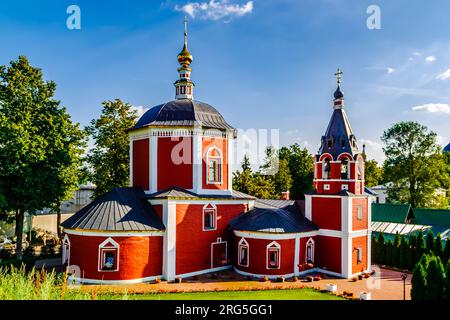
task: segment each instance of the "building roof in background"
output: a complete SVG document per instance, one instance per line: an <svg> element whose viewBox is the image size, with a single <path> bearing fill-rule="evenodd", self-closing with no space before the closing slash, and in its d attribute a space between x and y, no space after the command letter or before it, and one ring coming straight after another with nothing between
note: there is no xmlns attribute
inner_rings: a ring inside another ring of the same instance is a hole
<svg viewBox="0 0 450 320"><path fill-rule="evenodd" d="M435 209L423 209L417 208L413 210L414 212L414 217L411 222L417 224L429 225L446 226L450 227L450 210L441 209L443 210Z"/></svg>
<svg viewBox="0 0 450 320"><path fill-rule="evenodd" d="M265 200L257 199L255 202L255 207L251 210L237 217L230 222L230 229L235 230L274 233L296 233L312 231L319 229L313 223L301 215L294 201L284 200Z"/></svg>
<svg viewBox="0 0 450 320"><path fill-rule="evenodd" d="M142 188L134 188L114 188L113 190L98 197L88 205L76 213L61 224L64 228L71 229L95 230L108 231L154 231L165 230L165 227L151 205L145 198L145 194Z"/></svg>
<svg viewBox="0 0 450 320"><path fill-rule="evenodd" d="M450 152L450 142L443 150L446 152Z"/></svg>
<svg viewBox="0 0 450 320"><path fill-rule="evenodd" d="M214 108L208 104L199 101L188 99L177 99L161 104L150 109L139 119L134 127L129 130L133 130L150 126L198 126L206 128L210 128L224 130L236 130L228 124L220 113Z"/></svg>
<svg viewBox="0 0 450 320"><path fill-rule="evenodd" d="M386 204L372 203L372 221L388 222L403 223L407 223L412 217L413 213L410 204Z"/></svg>
<svg viewBox="0 0 450 320"><path fill-rule="evenodd" d="M201 195L180 187L173 187L166 189L162 190L155 193L146 195L146 198L151 199L165 199L169 198L174 199L195 199L199 198L204 199L228 199L232 200L239 199L245 199L254 200L255 198L247 194L237 191L233 190L231 195Z"/></svg>

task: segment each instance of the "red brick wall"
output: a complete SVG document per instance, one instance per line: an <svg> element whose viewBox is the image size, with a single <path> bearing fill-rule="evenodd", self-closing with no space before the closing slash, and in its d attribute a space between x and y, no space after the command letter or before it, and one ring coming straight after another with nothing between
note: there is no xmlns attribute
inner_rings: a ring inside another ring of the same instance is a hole
<svg viewBox="0 0 450 320"><path fill-rule="evenodd" d="M145 190L149 190L149 139L142 139L140 140L136 140L131 143L133 143L132 154L133 158L132 165L132 179L133 177L132 185L135 187L141 187Z"/></svg>
<svg viewBox="0 0 450 320"><path fill-rule="evenodd" d="M227 228L230 221L245 210L245 206L240 204L226 205L228 204L217 204L217 230L203 231L203 204L193 204L187 205L177 204L176 210L177 220L176 245L176 273L181 274L199 271L211 268L211 243L216 242L220 236L224 241L228 241L227 246L229 259L231 253L230 232Z"/></svg>
<svg viewBox="0 0 450 320"><path fill-rule="evenodd" d="M192 137L186 137L174 138L174 140L169 137L158 137L158 163L157 167L158 171L157 189L160 190L176 186L188 189L192 189L193 185L192 152ZM174 155L174 159L172 159L172 155Z"/></svg>
<svg viewBox="0 0 450 320"><path fill-rule="evenodd" d="M363 236L361 237L357 237L352 239L352 274L357 273L367 269L367 261L368 241L367 236ZM358 254L356 248L363 248L362 261L358 263L357 258Z"/></svg>
<svg viewBox="0 0 450 320"><path fill-rule="evenodd" d="M81 277L89 279L106 280L126 280L142 278L152 276L158 276L162 274L163 244L163 236L141 237L112 237L114 241L119 244L119 270L114 272L98 272L98 259L99 255L98 246L109 237L105 236L87 236L73 235L69 234L70 246L70 264L79 266L81 271Z"/></svg>
<svg viewBox="0 0 450 320"><path fill-rule="evenodd" d="M228 162L227 153L227 139L221 138L216 138L204 137L202 141L203 155L202 167L203 173L203 179L202 183L204 189L228 189L228 165L227 160ZM214 146L221 150L223 159L222 166L222 184L206 184L207 178L207 153L208 149L213 146Z"/></svg>
<svg viewBox="0 0 450 320"><path fill-rule="evenodd" d="M354 198L352 201L352 229L355 230L359 230L368 229L368 199L366 198ZM363 217L362 221L357 219L358 206L362 206Z"/></svg>
<svg viewBox="0 0 450 320"><path fill-rule="evenodd" d="M163 205L159 204L155 204L157 205L152 205L152 206L155 210L156 213L161 220L162 222L163 220Z"/></svg>
<svg viewBox="0 0 450 320"><path fill-rule="evenodd" d="M282 275L294 273L295 249L295 239L277 240L276 241L281 247L280 269L267 269L266 257L266 248L273 240L245 238L249 245L249 263L248 267L238 265L237 261L238 244L242 237L235 237L234 242L234 250L235 254L234 259L234 264L237 269L246 272L262 275Z"/></svg>
<svg viewBox="0 0 450 320"><path fill-rule="evenodd" d="M341 238L337 237L317 236L317 240L315 246L316 265L321 268L325 268L326 270L338 273L341 273Z"/></svg>
<svg viewBox="0 0 450 320"><path fill-rule="evenodd" d="M312 220L319 228L324 229L337 230L341 230L341 198L337 198L335 197L331 198L319 197L312 197Z"/></svg>

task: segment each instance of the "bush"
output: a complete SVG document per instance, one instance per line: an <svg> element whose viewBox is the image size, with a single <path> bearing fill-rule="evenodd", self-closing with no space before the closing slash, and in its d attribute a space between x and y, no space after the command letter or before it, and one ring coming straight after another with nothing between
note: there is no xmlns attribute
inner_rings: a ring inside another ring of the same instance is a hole
<svg viewBox="0 0 450 320"><path fill-rule="evenodd" d="M431 253L434 252L434 248L435 244L434 234L429 230L426 236L426 251L427 253Z"/></svg>
<svg viewBox="0 0 450 320"><path fill-rule="evenodd" d="M443 298L444 292L444 287L445 271L440 258L435 256L433 256L430 260L428 267L427 274L427 282L426 280L427 285L425 293L425 299L430 300L438 300Z"/></svg>
<svg viewBox="0 0 450 320"><path fill-rule="evenodd" d="M444 251L443 254L443 262L446 264L450 259L450 237L447 237L447 238Z"/></svg>
<svg viewBox="0 0 450 320"><path fill-rule="evenodd" d="M425 298L425 293L427 285L427 276L426 269L422 262L420 260L419 263L415 266L412 277L411 299L414 300L424 300Z"/></svg>
<svg viewBox="0 0 450 320"><path fill-rule="evenodd" d="M435 256L440 257L441 259L443 258L443 254L442 241L441 236L442 235L438 234L435 241L434 248L434 252Z"/></svg>
<svg viewBox="0 0 450 320"><path fill-rule="evenodd" d="M445 275L446 277L444 283L444 299L446 300L450 300L450 261L448 261L446 265Z"/></svg>

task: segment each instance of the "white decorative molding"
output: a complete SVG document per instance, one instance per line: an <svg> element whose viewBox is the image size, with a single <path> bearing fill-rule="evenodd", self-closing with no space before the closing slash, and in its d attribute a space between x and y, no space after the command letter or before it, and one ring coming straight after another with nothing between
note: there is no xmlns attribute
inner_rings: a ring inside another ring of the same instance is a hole
<svg viewBox="0 0 450 320"><path fill-rule="evenodd" d="M152 276L141 278L126 280L105 280L93 279L83 278L72 276L68 276L68 281L69 283L74 281L76 282L88 284L103 284L107 285L120 284L133 284L147 282L155 280L162 277L162 275L157 275L159 276Z"/></svg>
<svg viewBox="0 0 450 320"><path fill-rule="evenodd" d="M312 221L312 196L310 195L305 195L305 216L308 220Z"/></svg>
<svg viewBox="0 0 450 320"><path fill-rule="evenodd" d="M158 171L158 137L152 136L151 136L149 140L149 162L150 160L149 169L149 192L153 193L157 191Z"/></svg>
<svg viewBox="0 0 450 320"><path fill-rule="evenodd" d="M164 230L156 231L119 231L96 231L84 230L68 229L64 229L64 232L68 234L84 236L107 237L131 237L129 236L138 237L160 236L164 236Z"/></svg>

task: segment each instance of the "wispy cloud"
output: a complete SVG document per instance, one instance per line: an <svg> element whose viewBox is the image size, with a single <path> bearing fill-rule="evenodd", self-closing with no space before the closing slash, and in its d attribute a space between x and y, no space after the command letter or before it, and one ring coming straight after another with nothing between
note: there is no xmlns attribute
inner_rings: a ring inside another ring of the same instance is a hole
<svg viewBox="0 0 450 320"><path fill-rule="evenodd" d="M148 108L146 108L142 106L133 106L132 105L131 110L136 112L136 114L138 117L138 118L142 116L147 110L148 112Z"/></svg>
<svg viewBox="0 0 450 320"><path fill-rule="evenodd" d="M425 62L430 63L434 62L436 59L436 57L434 56L429 56L425 58Z"/></svg>
<svg viewBox="0 0 450 320"><path fill-rule="evenodd" d="M174 10L184 12L193 18L196 18L212 20L229 19L235 17L240 17L253 12L253 1L249 1L244 4L235 4L231 3L227 0L211 0L208 2L190 2L182 6L176 5Z"/></svg>
<svg viewBox="0 0 450 320"><path fill-rule="evenodd" d="M442 73L437 76L436 79L441 80L445 80L449 78L450 78L450 67L449 69Z"/></svg>
<svg viewBox="0 0 450 320"><path fill-rule="evenodd" d="M374 159L378 162L381 163L385 160L385 156L382 149L383 145L379 142L369 139L361 139L360 138L359 143L361 147L364 145L366 146L366 153L369 159Z"/></svg>
<svg viewBox="0 0 450 320"><path fill-rule="evenodd" d="M390 67L388 68L387 69L387 73L390 74L395 72L395 69Z"/></svg>
<svg viewBox="0 0 450 320"><path fill-rule="evenodd" d="M425 104L412 107L412 110L415 111L433 113L450 113L450 107L448 104L444 104L428 103L430 104Z"/></svg>

